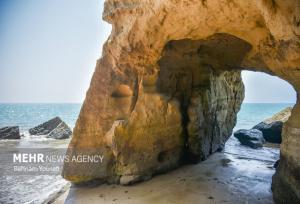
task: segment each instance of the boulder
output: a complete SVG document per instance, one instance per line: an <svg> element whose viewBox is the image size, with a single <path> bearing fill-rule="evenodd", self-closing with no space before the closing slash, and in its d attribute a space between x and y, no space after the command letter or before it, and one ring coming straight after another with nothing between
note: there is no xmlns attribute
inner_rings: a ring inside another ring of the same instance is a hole
<svg viewBox="0 0 300 204"><path fill-rule="evenodd" d="M61 139L65 139L69 138L72 134L72 131L71 130L66 123L62 121L56 128L47 135L48 138Z"/></svg>
<svg viewBox="0 0 300 204"><path fill-rule="evenodd" d="M259 130L253 129L248 130L244 129L243 129L236 131L234 134L235 137L239 140L242 145L248 146L252 148L259 148L263 146L263 144L265 141L263 137L263 133Z"/></svg>
<svg viewBox="0 0 300 204"><path fill-rule="evenodd" d="M282 131L283 123L287 121L291 114L292 107L288 107L273 116L254 126L253 129L256 129L262 131L263 135L263 136L267 142L274 143L278 143L280 144L282 140L281 133L282 135Z"/></svg>
<svg viewBox="0 0 300 204"><path fill-rule="evenodd" d="M56 117L52 119L37 126L33 128L29 129L29 133L32 135L46 135L48 134L59 125L62 121L59 117Z"/></svg>
<svg viewBox="0 0 300 204"><path fill-rule="evenodd" d="M10 126L6 127L0 128L0 139L20 139L19 127L17 126Z"/></svg>
<svg viewBox="0 0 300 204"><path fill-rule="evenodd" d="M49 138L60 139L64 139L68 138L72 135L72 131L71 130L66 123L59 118L60 117L56 117L48 121L33 128L29 129L29 133L32 135L45 135Z"/></svg>
<svg viewBox="0 0 300 204"><path fill-rule="evenodd" d="M281 135L282 132L283 122L279 121L278 121L268 124L264 122L262 122L253 127L253 129L255 129L260 130L263 134L263 136L267 142L274 143L278 143L280 144L282 140Z"/></svg>

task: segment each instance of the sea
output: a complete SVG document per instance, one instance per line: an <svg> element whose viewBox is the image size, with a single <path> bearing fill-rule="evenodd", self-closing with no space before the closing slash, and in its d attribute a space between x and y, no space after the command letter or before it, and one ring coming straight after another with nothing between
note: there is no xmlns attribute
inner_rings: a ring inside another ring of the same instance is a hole
<svg viewBox="0 0 300 204"><path fill-rule="evenodd" d="M15 150L19 148L66 148L71 139L61 140L50 139L43 136L31 136L28 132L29 128L34 127L54 117L58 116L72 128L74 127L82 104L46 104L0 104L0 127L11 126L19 126L21 135L21 140L0 140L0 154L4 154ZM36 204L48 202L70 184L59 175L6 175L2 173L6 167L5 161L0 161L0 194L0 203L31 203ZM287 107L291 107L295 104L279 103L274 104L268 103L243 103L241 109L238 114L237 121L234 131L241 129L249 129L260 122ZM236 138L231 136L227 142L224 151L229 154L234 154L242 156L250 156L254 159L260 160L275 161L279 158L279 148L264 147L259 150L254 150L240 145Z"/></svg>

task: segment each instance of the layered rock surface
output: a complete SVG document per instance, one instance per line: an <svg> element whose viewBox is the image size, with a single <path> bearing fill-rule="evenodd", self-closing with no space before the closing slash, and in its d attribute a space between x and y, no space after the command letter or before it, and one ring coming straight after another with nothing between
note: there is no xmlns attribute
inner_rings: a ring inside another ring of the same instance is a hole
<svg viewBox="0 0 300 204"><path fill-rule="evenodd" d="M8 126L10 127L6 127L0 128L0 139L20 139L20 135L19 128L18 126Z"/></svg>
<svg viewBox="0 0 300 204"><path fill-rule="evenodd" d="M33 128L29 129L29 133L32 135L45 135L49 138L58 139L64 139L68 138L72 135L72 131L71 130L66 123L59 118L60 117L56 117L54 118L49 120Z"/></svg>
<svg viewBox="0 0 300 204"><path fill-rule="evenodd" d="M210 154L221 148L234 127L236 116L243 98L243 87L240 76L240 70L261 71L278 76L287 81L298 91L300 87L300 2L296 0L287 1L281 0L201 0L168 0L164 1L148 0L130 0L132 1L106 0L103 19L112 24L112 32L104 47L102 57L97 63L94 75L74 131L68 154L73 155L82 149L87 148L106 155L104 163L97 168L91 168L93 175L84 175L84 168L77 168L76 164L65 164L63 176L71 181L78 182L97 178L110 182L119 182L127 177L145 179L154 174L171 169L185 162L195 162L203 160ZM281 160L274 179L273 185L275 201L279 203L287 200L291 203L299 201L300 195L300 155L298 154L300 143L300 106L298 102L283 129L283 140L281 148Z"/></svg>

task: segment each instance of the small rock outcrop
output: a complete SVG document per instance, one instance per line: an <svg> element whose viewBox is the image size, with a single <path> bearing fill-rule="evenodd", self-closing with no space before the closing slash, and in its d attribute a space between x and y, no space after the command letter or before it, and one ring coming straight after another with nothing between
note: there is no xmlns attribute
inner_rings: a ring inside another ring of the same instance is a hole
<svg viewBox="0 0 300 204"><path fill-rule="evenodd" d="M234 134L235 137L239 140L242 145L248 146L252 148L261 148L263 145L265 141L264 137L263 139L263 134L260 130L252 129L249 130L243 129L236 131Z"/></svg>
<svg viewBox="0 0 300 204"><path fill-rule="evenodd" d="M69 138L72 134L72 131L71 130L66 123L62 121L60 124L47 135L48 138L59 139L65 139Z"/></svg>
<svg viewBox="0 0 300 204"><path fill-rule="evenodd" d="M140 178L140 176L138 175L128 175L126 176L122 176L120 179L120 184L123 185L129 185L137 182L143 180L147 180L144 178Z"/></svg>
<svg viewBox="0 0 300 204"><path fill-rule="evenodd" d="M19 128L18 126L10 126L6 127L0 128L0 139L20 139L20 135Z"/></svg>
<svg viewBox="0 0 300 204"><path fill-rule="evenodd" d="M282 141L281 135L282 131L283 124L281 121L277 121L269 124L262 122L253 127L253 129L260 130L263 134L263 136L267 142L274 143L278 143L279 145Z"/></svg>
<svg viewBox="0 0 300 204"><path fill-rule="evenodd" d="M270 118L254 126L253 129L256 129L262 131L263 135L263 136L267 142L280 144L282 141L282 133L283 123L287 121L291 114L292 107L288 107L276 114Z"/></svg>
<svg viewBox="0 0 300 204"><path fill-rule="evenodd" d="M48 121L33 128L29 129L29 133L32 135L45 135L49 138L58 139L64 139L68 138L72 135L72 131L71 130L66 123L59 118L60 117L56 117Z"/></svg>

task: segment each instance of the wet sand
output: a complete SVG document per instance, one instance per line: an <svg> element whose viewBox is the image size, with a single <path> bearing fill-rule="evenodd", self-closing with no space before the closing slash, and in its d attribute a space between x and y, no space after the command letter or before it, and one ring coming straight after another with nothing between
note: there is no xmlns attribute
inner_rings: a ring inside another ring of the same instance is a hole
<svg viewBox="0 0 300 204"><path fill-rule="evenodd" d="M273 203L271 187L271 182L272 176L275 172L273 165L276 158L267 156L262 160L252 157L251 152L258 151L247 148L248 157L245 155L239 155L228 152L224 152L216 153L208 158L207 160L196 165L190 165L181 167L173 171L163 175L158 175L148 181L129 186L110 185L88 186L82 187L72 186L69 191L60 196L54 203L57 204L64 203L68 204L79 203L126 203L130 204L139 203L170 203L174 204L189 203L200 203L204 204L223 203L258 203L269 204Z"/></svg>

